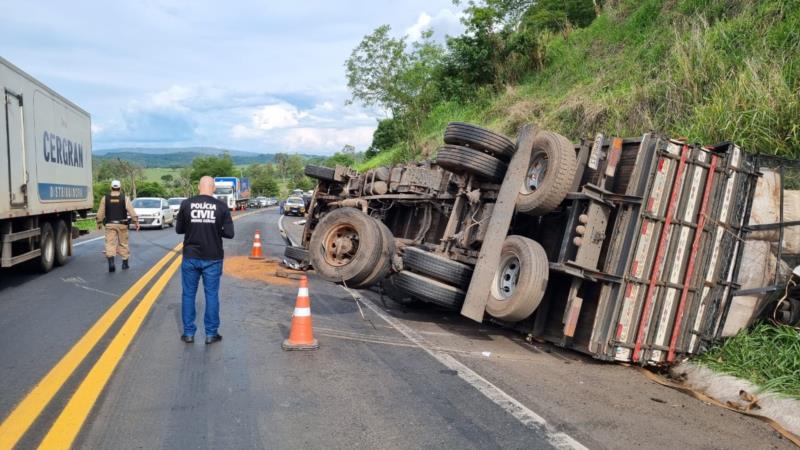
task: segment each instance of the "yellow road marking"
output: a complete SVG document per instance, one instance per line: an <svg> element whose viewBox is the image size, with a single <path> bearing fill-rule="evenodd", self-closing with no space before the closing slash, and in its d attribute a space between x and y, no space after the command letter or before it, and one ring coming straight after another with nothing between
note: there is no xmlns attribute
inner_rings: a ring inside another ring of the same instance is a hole
<svg viewBox="0 0 800 450"><path fill-rule="evenodd" d="M97 399L100 395L155 302L181 264L183 258L179 257L170 266L147 293L131 314L118 333L90 371L46 435L39 447L41 449L69 449L77 436Z"/></svg>
<svg viewBox="0 0 800 450"><path fill-rule="evenodd" d="M75 370L139 293L161 270L175 255L181 249L182 243L175 247L154 266L113 304L89 330L39 382L15 408L0 425L0 449L10 449L14 447Z"/></svg>

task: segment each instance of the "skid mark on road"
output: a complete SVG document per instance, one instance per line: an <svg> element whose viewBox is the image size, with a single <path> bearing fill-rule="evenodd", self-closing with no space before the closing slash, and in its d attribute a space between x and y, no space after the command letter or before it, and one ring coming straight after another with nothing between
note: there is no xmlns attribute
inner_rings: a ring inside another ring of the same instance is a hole
<svg viewBox="0 0 800 450"><path fill-rule="evenodd" d="M62 278L62 281L66 283L71 284L79 288L89 291L98 293L115 298L119 297L119 294L117 294L102 290L91 287L86 285L86 281L80 277L68 277L66 278Z"/></svg>
<svg viewBox="0 0 800 450"><path fill-rule="evenodd" d="M551 445L560 449L587 449L583 445L567 434L557 430L542 417L502 390L448 354L429 347L417 332L396 319L387 315L369 299L363 297L353 290L343 287L355 300L364 304L383 320L392 326L410 341L433 357L447 368L456 372L458 376L476 389L493 402L520 421L524 425L542 433Z"/></svg>

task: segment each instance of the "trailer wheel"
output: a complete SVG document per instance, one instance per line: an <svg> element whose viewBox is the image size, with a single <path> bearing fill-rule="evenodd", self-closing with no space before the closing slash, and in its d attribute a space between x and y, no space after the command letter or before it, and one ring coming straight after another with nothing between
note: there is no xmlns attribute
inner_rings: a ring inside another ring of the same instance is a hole
<svg viewBox="0 0 800 450"><path fill-rule="evenodd" d="M330 212L321 219L311 237L309 248L309 254L311 262L316 271L323 279L333 282L344 283L349 285L361 283L370 275L378 262L381 253L382 239L381 232L376 222L358 209L343 207Z"/></svg>
<svg viewBox="0 0 800 450"><path fill-rule="evenodd" d="M450 122L447 127L444 136L444 142L448 144L464 146L487 152L507 161L512 157L516 150L515 144L505 136L499 134L474 125L460 122Z"/></svg>
<svg viewBox="0 0 800 450"><path fill-rule="evenodd" d="M543 131L538 134L534 140L529 166L525 181L518 196L517 207L520 212L532 215L544 215L555 209L565 198L572 186L577 170L577 161L572 143L562 135L553 132Z"/></svg>
<svg viewBox="0 0 800 450"><path fill-rule="evenodd" d="M68 228L66 224L63 220L59 220L56 222L55 233L55 263L59 266L63 266L68 262L69 256L69 241L70 237Z"/></svg>
<svg viewBox="0 0 800 450"><path fill-rule="evenodd" d="M45 222L41 225L40 236L40 245L41 253L39 261L40 270L44 273L48 272L54 267L55 253L55 243L54 232L52 226L49 222Z"/></svg>
<svg viewBox="0 0 800 450"><path fill-rule="evenodd" d="M525 237L512 235L507 237L504 242L501 253L501 260L489 290L489 300L486 307L486 311L495 318L511 322L521 321L531 315L541 302L546 289L549 272L549 266L547 256L542 246L538 243Z"/></svg>
<svg viewBox="0 0 800 450"><path fill-rule="evenodd" d="M397 288L396 281L397 275L391 275L382 280L380 284L383 294L390 298L394 302L406 307L417 307L423 305L424 303L417 299L411 296L406 292L398 287Z"/></svg>
<svg viewBox="0 0 800 450"><path fill-rule="evenodd" d="M466 295L465 291L430 278L408 271L401 271L393 278L396 286L410 295L423 301L454 310L459 308L462 304Z"/></svg>
<svg viewBox="0 0 800 450"><path fill-rule="evenodd" d="M369 287L377 283L386 277L389 273L391 269L391 265L392 257L395 252L395 242L393 234L383 222L373 218L372 220L375 222L381 233L381 249L378 261L370 274L362 281L354 284L353 287L360 288L364 288Z"/></svg>
<svg viewBox="0 0 800 450"><path fill-rule="evenodd" d="M309 258L309 252L305 248L292 246L286 246L284 252L284 256L288 258L292 259L298 262L303 263L308 262Z"/></svg>
<svg viewBox="0 0 800 450"><path fill-rule="evenodd" d="M334 181L335 169L321 166L311 165L306 165L304 171L305 175L319 180L330 181Z"/></svg>
<svg viewBox="0 0 800 450"><path fill-rule="evenodd" d="M472 267L457 261L454 261L443 256L414 247L406 247L403 256L403 267L460 288L468 288L473 272Z"/></svg>
<svg viewBox="0 0 800 450"><path fill-rule="evenodd" d="M501 181L505 174L507 168L507 164L495 157L481 151L462 146L450 145L444 145L438 151L436 159L436 163L443 168L455 173L470 173L492 182L497 182Z"/></svg>

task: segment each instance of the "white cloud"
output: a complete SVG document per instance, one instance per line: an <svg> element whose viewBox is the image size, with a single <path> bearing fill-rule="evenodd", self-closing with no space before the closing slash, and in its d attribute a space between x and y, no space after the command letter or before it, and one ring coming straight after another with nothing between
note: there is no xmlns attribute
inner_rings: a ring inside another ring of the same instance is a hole
<svg viewBox="0 0 800 450"><path fill-rule="evenodd" d="M252 115L252 125L254 129L261 130L269 130L277 128L285 128L294 126L299 124L299 119L308 115L304 112L301 112L293 105L286 103L278 103L280 104L266 105Z"/></svg>
<svg viewBox="0 0 800 450"><path fill-rule="evenodd" d="M352 145L359 149L364 149L370 145L375 126L360 126L349 128L323 128L301 127L289 129L282 139L284 145L291 149L316 149L328 151L337 151L346 145Z"/></svg>
<svg viewBox="0 0 800 450"><path fill-rule="evenodd" d="M457 35L463 30L463 26L460 21L464 13L451 11L450 9L441 9L434 17L424 11L419 14L416 22L405 30L405 34L412 42L420 40L424 32L432 29L437 40L442 40L447 35Z"/></svg>

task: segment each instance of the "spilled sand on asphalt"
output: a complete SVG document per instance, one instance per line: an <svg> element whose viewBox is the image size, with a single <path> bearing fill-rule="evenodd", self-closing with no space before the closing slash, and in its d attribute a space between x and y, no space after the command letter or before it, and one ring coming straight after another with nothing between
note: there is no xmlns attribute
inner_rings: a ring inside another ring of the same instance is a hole
<svg viewBox="0 0 800 450"><path fill-rule="evenodd" d="M249 280L260 281L270 285L292 286L297 285L298 281L290 278L277 276L276 273L298 274L302 274L302 272L292 270L281 266L279 261L273 260L253 260L246 256L235 256L224 259L224 273L236 278Z"/></svg>

